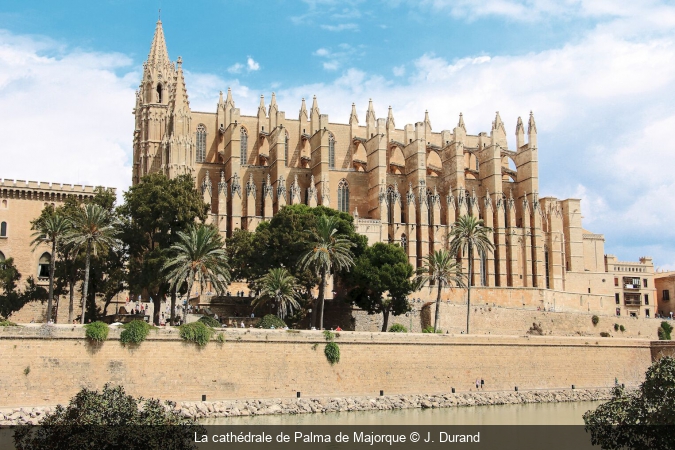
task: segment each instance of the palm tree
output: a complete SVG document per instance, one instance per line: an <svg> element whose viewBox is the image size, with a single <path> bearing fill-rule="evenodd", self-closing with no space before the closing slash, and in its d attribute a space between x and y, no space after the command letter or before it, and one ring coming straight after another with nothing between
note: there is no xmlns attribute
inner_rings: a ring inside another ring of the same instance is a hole
<svg viewBox="0 0 675 450"><path fill-rule="evenodd" d="M230 270L227 260L227 256L223 240L214 227L201 224L190 226L187 230L177 232L178 240L170 249L172 255L162 268L167 274L167 279L171 289L178 289L183 283L187 283L187 290L188 302L193 284L197 279L202 293L205 283L210 283L217 293L222 294L226 289L230 281ZM186 304L183 321L185 322L187 314L187 306Z"/></svg>
<svg viewBox="0 0 675 450"><path fill-rule="evenodd" d="M258 280L257 283L260 289L259 293L252 302L254 309L271 301L277 308L277 316L283 320L287 315L291 315L294 309L301 309L297 299L300 297L299 290L300 287L295 278L284 267L270 269L268 273Z"/></svg>
<svg viewBox="0 0 675 450"><path fill-rule="evenodd" d="M300 257L300 267L313 271L320 279L318 297L316 302L321 308L319 328L323 330L324 303L326 279L329 275L338 271L350 268L354 263L353 255L351 249L354 245L349 239L337 234L337 217L322 215L317 220L316 227L311 231L312 235L307 243L310 248Z"/></svg>
<svg viewBox="0 0 675 450"><path fill-rule="evenodd" d="M469 334L470 302L470 297L472 281L473 250L476 249L481 259L489 252L494 251L494 245L490 240L488 234L493 232L492 228L484 226L483 220L469 215L463 215L455 222L449 235L450 243L449 247L451 252L455 255L466 252L468 258L467 291L467 322L466 333Z"/></svg>
<svg viewBox="0 0 675 450"><path fill-rule="evenodd" d="M117 223L110 212L104 208L94 203L88 203L79 208L71 219L72 223L72 228L64 240L64 243L72 248L85 249L85 267L83 291L81 323L85 324L86 302L88 293L89 281L89 275L92 252L95 256L100 249L102 251L115 245L119 242L116 238L118 232Z"/></svg>
<svg viewBox="0 0 675 450"><path fill-rule="evenodd" d="M57 247L71 229L72 225L69 219L62 215L57 213L52 213L36 223L34 227L33 240L31 243L35 248L44 243L51 244L51 248L49 274L49 292L46 321L50 323L52 316L52 309L54 293L54 278L56 254Z"/></svg>
<svg viewBox="0 0 675 450"><path fill-rule="evenodd" d="M435 251L424 258L417 282L418 286L429 282L431 288L432 281L437 287L436 307L434 323L434 333L438 329L438 325L440 314L441 294L443 286L451 286L464 287L464 280L461 271L461 266L456 260L452 253L444 249Z"/></svg>

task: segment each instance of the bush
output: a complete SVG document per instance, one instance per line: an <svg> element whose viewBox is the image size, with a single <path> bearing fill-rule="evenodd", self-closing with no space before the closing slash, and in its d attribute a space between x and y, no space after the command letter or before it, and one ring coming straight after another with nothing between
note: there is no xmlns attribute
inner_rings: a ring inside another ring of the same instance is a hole
<svg viewBox="0 0 675 450"><path fill-rule="evenodd" d="M614 329L615 331L619 331L620 327L619 324L615 323L614 325Z"/></svg>
<svg viewBox="0 0 675 450"><path fill-rule="evenodd" d="M199 323L200 322L204 323L207 326L217 328L221 327L221 323L219 321L212 317L208 316L204 316L199 319Z"/></svg>
<svg viewBox="0 0 675 450"><path fill-rule="evenodd" d="M626 329L624 325L620 325L619 329L620 329L621 332L625 332Z"/></svg>
<svg viewBox="0 0 675 450"><path fill-rule="evenodd" d="M400 324L394 324L389 328L389 332L403 333L407 333L408 331L406 327L404 325Z"/></svg>
<svg viewBox="0 0 675 450"><path fill-rule="evenodd" d="M422 332L425 333L434 333L434 327L431 325L429 325L423 329ZM440 328L436 330L435 333L439 334L443 332L442 331Z"/></svg>
<svg viewBox="0 0 675 450"><path fill-rule="evenodd" d="M673 328L667 321L663 321L661 324L660 328L658 330L658 334L659 340L671 340L671 333L673 329Z"/></svg>
<svg viewBox="0 0 675 450"><path fill-rule="evenodd" d="M205 346L208 342L214 333L214 329L199 321L182 325L179 328L179 334L183 340L194 342L199 346Z"/></svg>
<svg viewBox="0 0 675 450"><path fill-rule="evenodd" d="M601 332L600 335L602 337L611 337L610 333L606 332Z"/></svg>
<svg viewBox="0 0 675 450"><path fill-rule="evenodd" d="M109 328L108 324L100 321L95 322L91 323L84 326L85 330L85 334L88 339L94 342L101 342L106 340L108 336L109 332Z"/></svg>
<svg viewBox="0 0 675 450"><path fill-rule="evenodd" d="M226 339L225 340L225 335L221 332L220 334L219 332L216 339L218 343L225 343Z"/></svg>
<svg viewBox="0 0 675 450"><path fill-rule="evenodd" d="M122 343L139 344L144 341L149 333L151 326L144 321L140 320L133 320L123 326L123 331L121 332L120 339Z"/></svg>
<svg viewBox="0 0 675 450"><path fill-rule="evenodd" d="M259 324L258 323L259 328L269 329L273 328L278 329L283 329L288 325L284 321L275 315L269 314L263 317Z"/></svg>
<svg viewBox="0 0 675 450"><path fill-rule="evenodd" d="M1 321L0 322L0 327L16 327L19 326L15 323L8 320L3 320Z"/></svg>
<svg viewBox="0 0 675 450"><path fill-rule="evenodd" d="M538 323L533 323L532 327L527 331L527 334L534 335L540 335L540 336L544 334L543 330L541 326L541 323L537 324Z"/></svg>
<svg viewBox="0 0 675 450"><path fill-rule="evenodd" d="M325 340L331 342L329 341L334 341L334 340L336 336L334 333L328 330L324 330L323 333Z"/></svg>
<svg viewBox="0 0 675 450"><path fill-rule="evenodd" d="M331 365L339 362L340 358L340 352L339 347L337 343L331 341L327 343L324 352L327 359Z"/></svg>
<svg viewBox="0 0 675 450"><path fill-rule="evenodd" d="M595 327L599 322L599 317L597 315L593 315L592 318L592 322Z"/></svg>
<svg viewBox="0 0 675 450"><path fill-rule="evenodd" d="M123 448L167 448L185 450L194 448L194 435L206 434L206 430L192 419L184 417L180 412L174 409L176 403L168 402L162 403L158 400L137 398L127 395L122 387L112 387L106 383L102 392L83 389L72 398L66 408L59 404L52 413L46 414L41 422L42 427L18 427L14 433L14 446L19 449L96 448L100 449Z"/></svg>

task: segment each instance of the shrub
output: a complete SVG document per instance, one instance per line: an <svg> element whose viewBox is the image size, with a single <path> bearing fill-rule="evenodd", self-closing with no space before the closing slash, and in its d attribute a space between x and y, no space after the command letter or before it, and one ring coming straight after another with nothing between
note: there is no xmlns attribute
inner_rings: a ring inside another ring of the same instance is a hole
<svg viewBox="0 0 675 450"><path fill-rule="evenodd" d="M618 323L615 323L614 325L614 329L615 331L619 331L620 327Z"/></svg>
<svg viewBox="0 0 675 450"><path fill-rule="evenodd" d="M328 330L324 330L323 333L325 340L331 342L329 341L334 341L334 340L336 336L334 333Z"/></svg>
<svg viewBox="0 0 675 450"><path fill-rule="evenodd" d="M151 326L144 321L140 320L133 320L123 326L123 331L121 332L120 339L122 343L127 344L139 344L144 341L149 333Z"/></svg>
<svg viewBox="0 0 675 450"><path fill-rule="evenodd" d="M214 329L199 321L182 325L179 328L179 334L183 340L194 342L199 346L205 346L208 342L214 333Z"/></svg>
<svg viewBox="0 0 675 450"><path fill-rule="evenodd" d="M527 334L534 335L540 335L540 336L544 334L541 324L533 323L532 327L527 331Z"/></svg>
<svg viewBox="0 0 675 450"><path fill-rule="evenodd" d="M219 332L216 339L218 343L225 343L226 340L224 334L221 332L220 334Z"/></svg>
<svg viewBox="0 0 675 450"><path fill-rule="evenodd" d="M74 448L91 448L108 449L166 448L185 450L195 448L193 436L206 434L206 430L192 419L183 416L175 407L175 403L151 399L135 398L126 394L122 387L112 387L106 383L102 392L83 389L72 398L67 406L57 406L52 412L45 415L41 422L42 427L38 430L33 427L19 427L14 432L14 446L19 449Z"/></svg>
<svg viewBox="0 0 675 450"><path fill-rule="evenodd" d="M8 320L3 320L1 321L0 322L0 327L14 327L18 326L17 324Z"/></svg>
<svg viewBox="0 0 675 450"><path fill-rule="evenodd" d="M278 329L283 329L288 325L284 321L275 315L269 314L263 317L259 324L258 323L259 328L269 329L273 328Z"/></svg>
<svg viewBox="0 0 675 450"><path fill-rule="evenodd" d="M400 324L394 324L389 328L389 332L403 333L407 333L408 331L406 327L404 325Z"/></svg>
<svg viewBox="0 0 675 450"><path fill-rule="evenodd" d="M671 333L673 329L673 328L667 321L663 321L661 324L660 328L658 330L658 334L659 340L671 340Z"/></svg>
<svg viewBox="0 0 675 450"><path fill-rule="evenodd" d="M429 325L423 329L422 332L425 333L434 333L434 327L431 325ZM440 328L436 330L435 333L439 334L443 332L442 331Z"/></svg>
<svg viewBox="0 0 675 450"><path fill-rule="evenodd" d="M599 317L597 315L593 315L592 318L592 322L595 327L599 322Z"/></svg>
<svg viewBox="0 0 675 450"><path fill-rule="evenodd" d="M625 332L626 329L624 325L620 325L619 329L620 329L621 332Z"/></svg>
<svg viewBox="0 0 675 450"><path fill-rule="evenodd" d="M600 335L602 337L611 337L610 333L606 332L601 332Z"/></svg>
<svg viewBox="0 0 675 450"><path fill-rule="evenodd" d="M91 323L84 326L85 330L85 334L88 339L94 342L101 342L106 340L108 336L109 332L109 328L108 324L100 321L95 322Z"/></svg>
<svg viewBox="0 0 675 450"><path fill-rule="evenodd" d="M199 323L200 322L204 323L207 326L217 328L221 327L221 323L219 321L212 317L208 316L204 316L199 319Z"/></svg>
<svg viewBox="0 0 675 450"><path fill-rule="evenodd" d="M331 365L339 362L340 358L340 352L339 347L337 343L331 341L327 343L324 352L327 359Z"/></svg>

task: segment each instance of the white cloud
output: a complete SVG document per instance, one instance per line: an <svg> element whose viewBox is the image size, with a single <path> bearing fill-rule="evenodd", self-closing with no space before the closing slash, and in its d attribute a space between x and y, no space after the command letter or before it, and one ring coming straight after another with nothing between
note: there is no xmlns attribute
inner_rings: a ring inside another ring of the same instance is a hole
<svg viewBox="0 0 675 450"><path fill-rule="evenodd" d="M228 67L227 71L230 73L235 74L241 73L244 67L244 65L240 63L235 63L235 64L229 67Z"/></svg>
<svg viewBox="0 0 675 450"><path fill-rule="evenodd" d="M339 64L337 61L333 60L332 61L324 62L322 65L323 69L329 71L334 71L338 69L340 65Z"/></svg>
<svg viewBox="0 0 675 450"><path fill-rule="evenodd" d="M247 70L250 71L257 71L261 68L260 67L259 63L254 60L253 58L249 56L247 59Z"/></svg>
<svg viewBox="0 0 675 450"><path fill-rule="evenodd" d="M401 77L406 74L405 73L406 69L405 70L405 65L401 65L399 66L395 66L392 70L394 76L399 77Z"/></svg>
<svg viewBox="0 0 675 450"><path fill-rule="evenodd" d="M342 23L344 24L332 25L321 25L321 28L326 30L329 31L339 32L340 31L355 31L359 29L358 25L353 23Z"/></svg>
<svg viewBox="0 0 675 450"><path fill-rule="evenodd" d="M0 177L60 183L76 183L116 187L119 195L131 182L131 147L134 124L131 110L135 102L134 90L142 75L127 56L113 53L95 53L67 49L59 43L38 37L17 36L5 31L0 31L0 127L2 162Z"/></svg>

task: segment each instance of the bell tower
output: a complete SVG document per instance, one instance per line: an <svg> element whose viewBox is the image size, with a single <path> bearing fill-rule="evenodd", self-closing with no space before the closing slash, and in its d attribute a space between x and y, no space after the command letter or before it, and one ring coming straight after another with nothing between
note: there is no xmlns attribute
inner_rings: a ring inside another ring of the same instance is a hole
<svg viewBox="0 0 675 450"><path fill-rule="evenodd" d="M144 175L160 171L167 173L169 157L165 141L169 117L170 94L174 87L176 75L175 65L169 60L161 20L158 20L148 57L143 66L143 77L137 93L136 106L133 112L135 116L133 174L133 184L137 184Z"/></svg>

